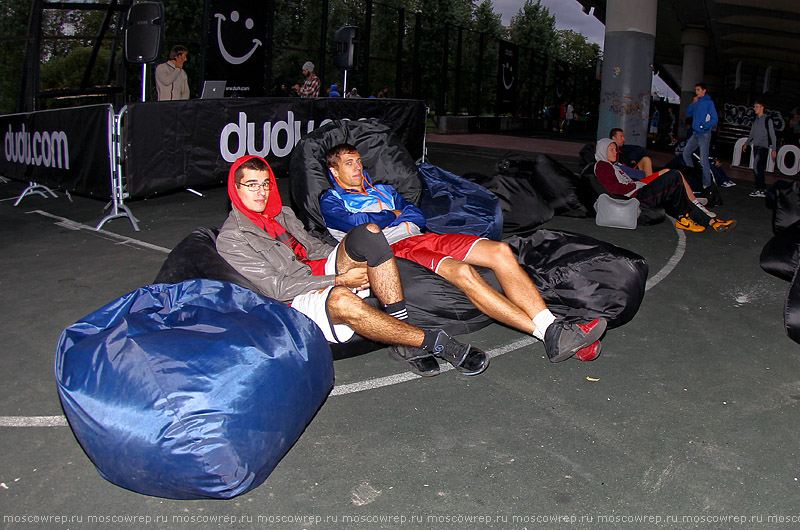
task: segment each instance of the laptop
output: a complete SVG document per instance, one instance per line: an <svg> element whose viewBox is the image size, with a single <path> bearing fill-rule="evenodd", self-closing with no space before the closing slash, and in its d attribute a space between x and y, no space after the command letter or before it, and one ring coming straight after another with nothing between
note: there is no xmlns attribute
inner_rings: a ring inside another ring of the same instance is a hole
<svg viewBox="0 0 800 530"><path fill-rule="evenodd" d="M224 94L226 85L226 81L204 81L203 89L201 95L200 99L206 100L207 99L220 99L224 97Z"/></svg>

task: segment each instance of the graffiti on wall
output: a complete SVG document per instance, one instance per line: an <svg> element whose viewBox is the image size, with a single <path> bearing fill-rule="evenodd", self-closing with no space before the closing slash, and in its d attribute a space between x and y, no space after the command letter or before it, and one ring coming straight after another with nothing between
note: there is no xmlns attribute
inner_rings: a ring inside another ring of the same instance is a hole
<svg viewBox="0 0 800 530"><path fill-rule="evenodd" d="M650 95L641 93L637 97L624 95L614 91L603 93L602 103L608 105L608 109L611 114L615 116L625 115L626 116L636 115L640 117L646 117L648 114Z"/></svg>
<svg viewBox="0 0 800 530"><path fill-rule="evenodd" d="M753 107L724 103L724 122L729 124L747 127L751 126L755 117L755 112ZM786 123L780 111L765 109L765 114L772 120L775 131L780 132L785 129Z"/></svg>

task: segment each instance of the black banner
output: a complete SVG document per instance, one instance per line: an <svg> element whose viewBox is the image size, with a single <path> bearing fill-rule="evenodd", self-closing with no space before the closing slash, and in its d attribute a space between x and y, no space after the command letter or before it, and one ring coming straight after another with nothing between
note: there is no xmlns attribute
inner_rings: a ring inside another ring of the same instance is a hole
<svg viewBox="0 0 800 530"><path fill-rule="evenodd" d="M497 98L496 102L497 106L497 113L501 115L515 112L517 107L518 79L518 71L519 48L517 45L501 40L499 44Z"/></svg>
<svg viewBox="0 0 800 530"><path fill-rule="evenodd" d="M53 188L104 199L111 198L110 128L113 122L113 108L109 105L94 105L82 107L0 116L0 132L3 136L3 155L0 159L0 175L17 180L31 181Z"/></svg>
<svg viewBox="0 0 800 530"><path fill-rule="evenodd" d="M267 31L266 8L264 0L209 0L207 9L208 23L208 32L206 33L204 79L226 81L225 96L252 97L260 97L265 96L264 90L266 73L265 68L266 62L265 47L268 38Z"/></svg>
<svg viewBox="0 0 800 530"><path fill-rule="evenodd" d="M415 100L318 98L275 98L196 100L129 104L126 128L127 157L126 162L127 190L132 198L143 198L187 188L224 184L230 164L244 154L255 154L267 159L278 177L287 175L291 150L303 136L329 121L339 119L376 119L392 128L415 160L422 156L426 114L424 102Z"/></svg>

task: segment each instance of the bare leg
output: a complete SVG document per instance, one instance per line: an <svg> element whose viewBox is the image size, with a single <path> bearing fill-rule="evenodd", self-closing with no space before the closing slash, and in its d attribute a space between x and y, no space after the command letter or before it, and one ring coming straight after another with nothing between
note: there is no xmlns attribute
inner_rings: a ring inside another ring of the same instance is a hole
<svg viewBox="0 0 800 530"><path fill-rule="evenodd" d="M418 347L422 345L425 337L424 331L374 308L347 289L338 287L333 289L328 300L328 311L333 324L345 324L352 328L358 334L368 339L382 343Z"/></svg>
<svg viewBox="0 0 800 530"><path fill-rule="evenodd" d="M541 311L547 308L545 303L535 285L529 276L520 266L515 255L508 244L487 240L481 240L475 245L465 261L470 264L489 268L494 271L506 296L516 306L523 310L531 319Z"/></svg>
<svg viewBox="0 0 800 530"><path fill-rule="evenodd" d="M652 175L653 171L653 166L652 159L646 156L641 158L637 165L638 169L643 170L646 176Z"/></svg>
<svg viewBox="0 0 800 530"><path fill-rule="evenodd" d="M400 301L404 299L399 273L395 259L393 258L376 267L368 267L366 262L356 262L347 253L344 248L347 237L345 237L337 250L337 272L341 274L353 268L366 268L370 286L377 297L386 306ZM380 229L377 225L370 223L366 228L374 233L380 233Z"/></svg>
<svg viewBox="0 0 800 530"><path fill-rule="evenodd" d="M506 263L499 263L505 260L495 255L491 259L482 252L478 251L479 258L475 258L476 251L481 244L491 245L495 242L479 241L474 248L467 259L477 265L488 266L494 270L505 292L509 293L513 292L514 301L495 290L485 282L475 269L467 263L452 259L443 260L437 272L443 277L461 289L479 310L496 320L527 333L532 334L535 329L532 318L547 307L534 285L514 260L514 263L525 278L514 273Z"/></svg>

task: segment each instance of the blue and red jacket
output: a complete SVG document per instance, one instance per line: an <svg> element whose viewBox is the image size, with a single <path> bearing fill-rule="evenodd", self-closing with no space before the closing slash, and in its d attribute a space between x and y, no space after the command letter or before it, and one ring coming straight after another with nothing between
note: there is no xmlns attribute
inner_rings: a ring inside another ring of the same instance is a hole
<svg viewBox="0 0 800 530"><path fill-rule="evenodd" d="M391 244L411 236L419 235L426 224L425 217L419 208L405 200L392 186L383 184L373 185L367 172L362 170L364 191L343 188L328 169L328 177L334 187L324 193L320 199L321 212L325 223L332 236L340 241L350 229L364 223L374 223L381 228L387 240ZM402 212L398 218L392 210L397 210Z"/></svg>

